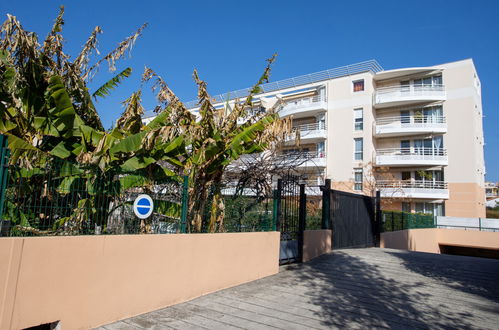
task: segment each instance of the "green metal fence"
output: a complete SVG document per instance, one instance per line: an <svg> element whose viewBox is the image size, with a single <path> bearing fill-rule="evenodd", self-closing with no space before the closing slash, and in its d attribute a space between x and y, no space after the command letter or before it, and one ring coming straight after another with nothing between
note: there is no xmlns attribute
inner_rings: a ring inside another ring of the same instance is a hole
<svg viewBox="0 0 499 330"><path fill-rule="evenodd" d="M395 231L407 229L430 228L436 228L434 216L430 214L416 213L412 213L396 211L382 211L382 231L385 232Z"/></svg>
<svg viewBox="0 0 499 330"><path fill-rule="evenodd" d="M0 135L1 156L0 163L0 230L1 236L88 235L111 234L159 234L192 232L189 202L189 183L187 177L160 179L132 173L105 173L90 167L86 167L47 155L32 157L24 157L9 161L9 151L5 137ZM273 202L272 197L251 195L244 189L235 190L222 186L224 215L222 225L214 229L218 232L262 231L276 230L272 214ZM154 207L152 215L146 219L140 219L133 213L133 202L141 194L147 194L153 199ZM200 232L213 231L205 227Z"/></svg>

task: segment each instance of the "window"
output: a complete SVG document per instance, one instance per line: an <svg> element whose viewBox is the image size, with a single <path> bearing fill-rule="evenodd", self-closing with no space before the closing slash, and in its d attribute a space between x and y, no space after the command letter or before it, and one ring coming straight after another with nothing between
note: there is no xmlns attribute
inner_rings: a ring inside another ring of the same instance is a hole
<svg viewBox="0 0 499 330"><path fill-rule="evenodd" d="M443 216L445 212L444 209L444 205L441 203L415 203L415 212L417 213L421 213L430 214L436 216Z"/></svg>
<svg viewBox="0 0 499 330"><path fill-rule="evenodd" d="M402 210L403 212L407 212L410 213L411 211L411 204L407 202L402 202Z"/></svg>
<svg viewBox="0 0 499 330"><path fill-rule="evenodd" d="M357 160L363 160L363 138L355 138L354 141L355 146L354 159Z"/></svg>
<svg viewBox="0 0 499 330"><path fill-rule="evenodd" d="M326 142L322 141L316 144L317 152L317 157L322 158L326 157L325 156L325 143Z"/></svg>
<svg viewBox="0 0 499 330"><path fill-rule="evenodd" d="M400 119L402 124L409 124L410 122L410 111L401 111L400 114Z"/></svg>
<svg viewBox="0 0 499 330"><path fill-rule="evenodd" d="M361 80L353 81L353 91L356 92L364 91L364 81L363 79Z"/></svg>
<svg viewBox="0 0 499 330"><path fill-rule="evenodd" d="M407 171L406 173L405 171L401 173L402 180L407 181L407 180L411 180L411 172Z"/></svg>
<svg viewBox="0 0 499 330"><path fill-rule="evenodd" d="M354 190L363 190L363 172L362 168L355 168L354 171Z"/></svg>
<svg viewBox="0 0 499 330"><path fill-rule="evenodd" d="M419 79L414 79L413 81L413 85L417 87L426 86L438 86L442 85L442 76L440 75L435 75L437 76L433 76ZM406 83L408 82L403 82Z"/></svg>
<svg viewBox="0 0 499 330"><path fill-rule="evenodd" d="M363 109L361 108L359 109L354 109L354 128L356 131L363 130Z"/></svg>
<svg viewBox="0 0 499 330"><path fill-rule="evenodd" d="M411 150L410 149L410 140L402 140L400 143L401 153L404 154L409 154Z"/></svg>

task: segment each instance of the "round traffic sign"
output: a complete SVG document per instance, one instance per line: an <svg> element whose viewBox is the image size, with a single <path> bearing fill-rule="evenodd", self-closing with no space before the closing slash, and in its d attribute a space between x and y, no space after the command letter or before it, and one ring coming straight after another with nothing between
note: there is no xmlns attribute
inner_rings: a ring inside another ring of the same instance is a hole
<svg viewBox="0 0 499 330"><path fill-rule="evenodd" d="M147 218L152 214L154 206L152 198L148 195L144 194L140 194L135 200L133 205L133 209L134 213L137 217L141 219L145 219Z"/></svg>

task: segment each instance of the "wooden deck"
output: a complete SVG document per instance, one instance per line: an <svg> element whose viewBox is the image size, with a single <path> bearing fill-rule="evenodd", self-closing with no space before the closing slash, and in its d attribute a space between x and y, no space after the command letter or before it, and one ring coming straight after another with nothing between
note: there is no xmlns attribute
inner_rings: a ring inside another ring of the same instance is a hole
<svg viewBox="0 0 499 330"><path fill-rule="evenodd" d="M394 328L398 329L419 328L433 328L499 329L499 260L432 254L385 249L372 248L368 249L342 250L323 256L308 263L284 267L279 274L192 300L188 302L131 318L105 326L100 329L163 329L167 328L190 329L261 329L276 328L283 329L360 328Z"/></svg>

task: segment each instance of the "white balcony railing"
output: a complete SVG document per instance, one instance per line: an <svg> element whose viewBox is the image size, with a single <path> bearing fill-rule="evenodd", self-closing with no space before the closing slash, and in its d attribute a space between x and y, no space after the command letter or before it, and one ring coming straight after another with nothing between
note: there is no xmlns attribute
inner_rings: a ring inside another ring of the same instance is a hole
<svg viewBox="0 0 499 330"><path fill-rule="evenodd" d="M283 161L288 162L290 166L294 164L298 167L326 167L326 156L325 152L314 151L304 152L285 152L278 156Z"/></svg>
<svg viewBox="0 0 499 330"><path fill-rule="evenodd" d="M314 96L304 97L291 100L286 102L286 103L279 112L280 116L283 117L297 113L322 110L326 112L327 108L326 98L321 95L316 95Z"/></svg>
<svg viewBox="0 0 499 330"><path fill-rule="evenodd" d="M325 123L313 123L307 124L300 125L293 127L293 131L300 131L300 139L302 140L319 139L323 139L327 138L327 134L326 127ZM286 141L290 141L294 140L294 134L293 134L286 138Z"/></svg>
<svg viewBox="0 0 499 330"><path fill-rule="evenodd" d="M445 87L444 85L436 85L431 84L427 85L400 85L383 87L377 88L374 97L374 104L393 103L397 102L402 103L409 101L420 101L445 100L446 96Z"/></svg>
<svg viewBox="0 0 499 330"><path fill-rule="evenodd" d="M311 123L309 124L304 124L293 127L294 130L299 130L301 134L302 133L310 132L311 131L326 130L326 126L325 123Z"/></svg>
<svg viewBox="0 0 499 330"><path fill-rule="evenodd" d="M447 126L445 116L423 116L419 117L415 116L395 116L393 117L388 117L378 118L375 122L375 135L397 135L426 133L427 132L443 133L447 132Z"/></svg>
<svg viewBox="0 0 499 330"><path fill-rule="evenodd" d="M447 150L444 148L434 148L412 147L410 148L395 148L377 149L376 152L375 162L377 166L386 165L397 165L401 166L408 165L447 165L448 161Z"/></svg>
<svg viewBox="0 0 499 330"><path fill-rule="evenodd" d="M381 197L390 198L414 198L437 199L448 199L449 197L448 183L443 181L421 180L405 180L401 181L395 180L379 180L376 182L376 186L380 191Z"/></svg>

